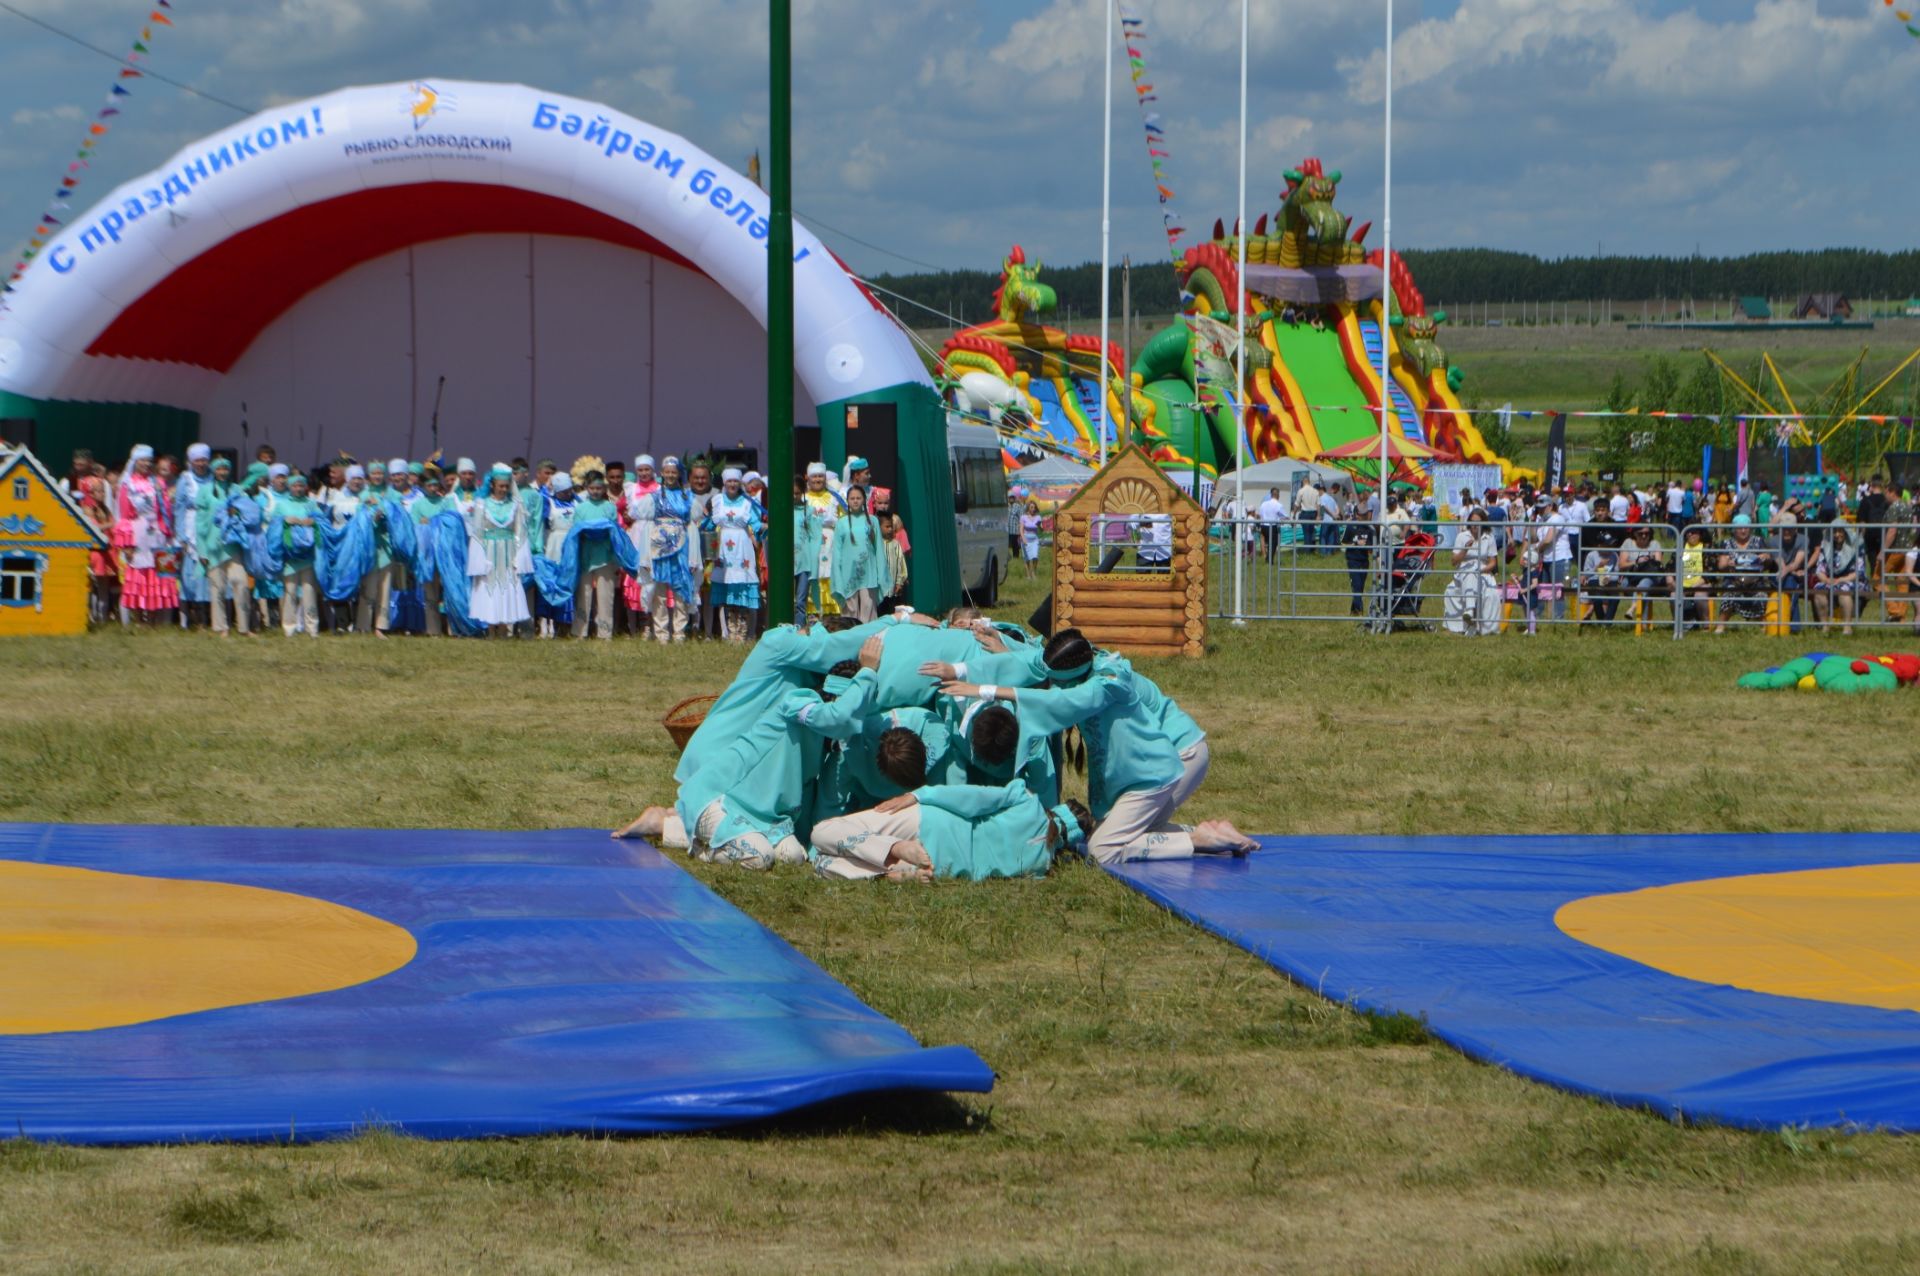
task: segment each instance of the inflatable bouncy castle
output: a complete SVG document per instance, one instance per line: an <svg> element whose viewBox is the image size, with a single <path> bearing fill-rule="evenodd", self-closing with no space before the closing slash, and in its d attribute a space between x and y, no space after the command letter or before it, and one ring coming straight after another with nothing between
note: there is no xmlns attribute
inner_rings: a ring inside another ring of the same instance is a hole
<svg viewBox="0 0 1920 1276"><path fill-rule="evenodd" d="M1389 296L1383 298L1379 253L1364 248L1370 222L1355 230L1333 203L1341 175L1310 158L1288 173L1279 210L1259 217L1246 244L1246 315L1236 324L1234 311L1239 285L1239 239L1216 222L1211 240L1189 247L1176 263L1183 313L1138 349L1124 378L1118 346L1101 351L1096 337L1072 335L1036 322L1053 308L1054 295L1017 245L1004 261L994 320L959 331L940 351L942 386L954 410L995 423L1016 453L1025 446L1085 458L1096 454L1102 420L1115 422L1123 441L1139 442L1184 488L1207 487L1234 463L1238 431L1244 431L1248 464L1285 457L1307 460L1376 434L1381 395L1387 395L1392 433L1448 459L1500 466L1509 482L1522 472L1490 449L1457 397L1463 379L1437 340L1445 312L1430 311L1403 260L1394 255ZM1238 345L1246 341L1246 384L1234 395ZM1386 346L1391 378L1383 388L1379 372L1382 341Z"/></svg>

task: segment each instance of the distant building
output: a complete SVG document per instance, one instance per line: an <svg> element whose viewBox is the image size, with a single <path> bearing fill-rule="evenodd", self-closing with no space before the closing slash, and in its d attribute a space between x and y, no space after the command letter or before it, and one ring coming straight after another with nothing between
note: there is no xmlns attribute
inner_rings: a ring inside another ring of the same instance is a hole
<svg viewBox="0 0 1920 1276"><path fill-rule="evenodd" d="M1836 320L1851 319L1853 312L1852 304L1844 294L1834 293L1805 294L1794 310L1792 317L1797 320L1811 318L1823 320Z"/></svg>
<svg viewBox="0 0 1920 1276"><path fill-rule="evenodd" d="M1751 321L1767 321L1772 318L1770 303L1766 297L1742 296L1739 300L1739 306L1744 318Z"/></svg>

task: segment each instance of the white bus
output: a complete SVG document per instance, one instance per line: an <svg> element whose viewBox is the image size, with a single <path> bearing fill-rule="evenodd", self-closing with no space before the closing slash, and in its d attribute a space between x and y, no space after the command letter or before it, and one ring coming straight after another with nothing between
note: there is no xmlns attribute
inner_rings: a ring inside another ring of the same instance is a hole
<svg viewBox="0 0 1920 1276"><path fill-rule="evenodd" d="M990 426L949 423L947 432L954 501L960 582L965 601L977 606L995 605L1009 559L1009 513L1006 476L998 432Z"/></svg>

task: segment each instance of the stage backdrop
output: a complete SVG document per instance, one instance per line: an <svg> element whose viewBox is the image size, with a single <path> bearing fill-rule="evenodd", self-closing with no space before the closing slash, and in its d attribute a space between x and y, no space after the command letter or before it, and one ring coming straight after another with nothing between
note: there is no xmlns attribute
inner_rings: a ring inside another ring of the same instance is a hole
<svg viewBox="0 0 1920 1276"><path fill-rule="evenodd" d="M470 455L482 463L517 455L553 457L564 464L584 452L630 461L639 450L664 456L746 441L759 447L765 415L765 334L746 310L704 276L657 256L583 238L482 234L423 244L367 262L323 285L266 328L201 406L204 435L237 442L241 405L247 405L252 439L273 441L284 459L307 465L344 448L359 457L422 456L432 448L431 423L439 375L448 376L440 413L440 443L450 456ZM816 405L796 381L795 420L812 421Z"/></svg>

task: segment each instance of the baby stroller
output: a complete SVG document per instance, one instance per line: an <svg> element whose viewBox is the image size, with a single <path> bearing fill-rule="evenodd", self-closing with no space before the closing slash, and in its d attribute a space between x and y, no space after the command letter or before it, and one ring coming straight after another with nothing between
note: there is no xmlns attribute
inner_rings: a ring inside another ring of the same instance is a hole
<svg viewBox="0 0 1920 1276"><path fill-rule="evenodd" d="M1382 580L1377 572L1374 588L1369 599L1368 615L1362 626L1370 632L1383 633L1409 627L1401 621L1418 618L1424 598L1420 588L1432 565L1437 543L1435 536L1422 530L1410 529L1405 534L1403 541L1391 551L1388 570Z"/></svg>

